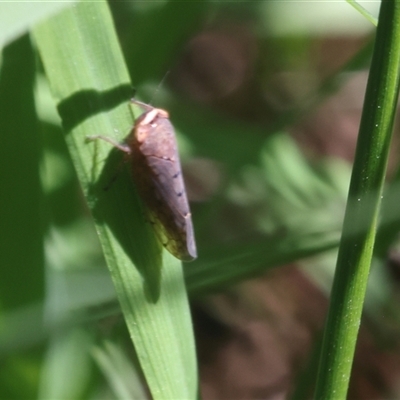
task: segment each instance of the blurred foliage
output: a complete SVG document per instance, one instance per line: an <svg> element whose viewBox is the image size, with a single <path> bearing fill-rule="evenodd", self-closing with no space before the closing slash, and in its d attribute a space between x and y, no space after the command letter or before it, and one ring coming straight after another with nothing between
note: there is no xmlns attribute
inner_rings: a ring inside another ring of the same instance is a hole
<svg viewBox="0 0 400 400"><path fill-rule="evenodd" d="M184 266L188 293L197 296L220 291L233 284L281 265L324 253L315 271L315 258L308 258L305 264L322 287L329 286L333 254L325 252L336 248L339 239L350 173L348 162L332 157L306 157L291 133L293 126L318 106L356 70L368 66L369 56L368 24L349 7L324 3L324 14L331 5L340 21L347 21L345 35L362 37L368 51L353 52L349 63L341 62L329 71L319 69L317 47L323 45L321 25L314 31L320 5L312 2L307 9L310 15L289 4L281 7L272 2L109 2L137 98L168 110L177 132L190 196L199 254L198 260ZM0 206L2 211L0 241L2 267L0 271L1 310L0 352L3 362L0 377L0 398L124 398L125 394L143 393L130 373L116 374L136 367L135 355L120 352L130 339L118 313L118 305L89 211L84 201L62 133L61 124L30 34L26 33L3 47L0 74L0 109L2 129ZM377 270L370 301L373 312L389 305L391 284L382 264L397 235L399 218L388 217L399 192L394 185L384 213L391 228L383 238ZM0 33L3 40L16 37L22 28L15 18L15 32L10 24ZM121 141L129 131L130 126L122 126L109 133ZM39 19L26 8L24 27L33 26ZM50 18L54 10L43 9L40 19ZM230 36L241 50L230 49ZM331 34L335 27L333 22L325 27ZM74 371L77 357L82 368ZM282 79L291 72L295 79ZM394 307L390 312L397 316L399 311ZM282 22L298 20L299 25ZM349 34L349 25L358 30Z"/></svg>

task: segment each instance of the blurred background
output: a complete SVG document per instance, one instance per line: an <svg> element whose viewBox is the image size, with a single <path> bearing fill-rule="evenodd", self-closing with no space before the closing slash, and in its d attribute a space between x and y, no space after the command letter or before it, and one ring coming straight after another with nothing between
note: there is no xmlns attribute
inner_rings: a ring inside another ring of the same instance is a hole
<svg viewBox="0 0 400 400"><path fill-rule="evenodd" d="M311 397L316 359L332 281L374 37L375 26L346 2L172 2L109 2L137 98L156 107L167 109L176 129L198 245L199 259L184 266L188 291L191 298L197 346L202 397L206 399L278 399ZM56 392L60 398L115 398L105 379L107 360L112 359L126 378L132 381L134 358L89 212L85 204L63 138L59 120L39 60L27 36L21 36L4 47L0 75L0 108L4 114L0 201L3 231L0 240L2 266L0 282L3 329L0 333L0 352L3 362L0 377L0 398L30 398ZM398 129L396 125L389 170L389 180L382 213L382 220L353 371L349 398L395 398L400 396L399 307L398 198ZM31 96L35 103L31 118L39 120L34 126L18 119L18 110L24 111L24 100ZM130 131L129 125L111 134L121 141ZM377 18L379 3L362 3ZM27 89L35 85L34 98ZM46 325L38 324L44 314Z"/></svg>

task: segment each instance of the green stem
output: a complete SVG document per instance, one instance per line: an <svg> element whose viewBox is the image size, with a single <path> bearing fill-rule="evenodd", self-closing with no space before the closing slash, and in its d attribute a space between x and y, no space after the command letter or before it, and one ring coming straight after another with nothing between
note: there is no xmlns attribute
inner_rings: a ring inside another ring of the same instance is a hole
<svg viewBox="0 0 400 400"><path fill-rule="evenodd" d="M326 324L315 395L315 399L342 399L346 398L356 342L361 316L374 245L378 217L391 137L399 90L400 48L400 0L388 0L382 2L370 72L360 127L359 135L343 228L331 298L331 303Z"/></svg>

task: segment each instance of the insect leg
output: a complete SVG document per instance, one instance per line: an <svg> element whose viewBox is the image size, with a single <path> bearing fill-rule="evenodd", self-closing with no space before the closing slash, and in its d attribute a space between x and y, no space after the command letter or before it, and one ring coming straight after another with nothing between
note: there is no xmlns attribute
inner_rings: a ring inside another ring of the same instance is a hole
<svg viewBox="0 0 400 400"><path fill-rule="evenodd" d="M122 144L108 137L100 135L93 135L91 136L86 136L86 140L88 141L92 141L100 139L105 141L109 143L120 150L128 154L132 153L131 152L131 149L126 144Z"/></svg>

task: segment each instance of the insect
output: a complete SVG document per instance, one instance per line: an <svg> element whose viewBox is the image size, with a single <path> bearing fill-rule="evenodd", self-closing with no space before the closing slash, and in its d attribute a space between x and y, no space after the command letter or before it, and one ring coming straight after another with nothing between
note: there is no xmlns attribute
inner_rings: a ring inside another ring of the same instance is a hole
<svg viewBox="0 0 400 400"><path fill-rule="evenodd" d="M141 107L145 110L136 120L125 144L118 143L107 137L99 135L89 136L88 140L103 139L127 154L128 161L131 163L132 175L140 196L147 209L150 221L154 226L158 237L170 253L179 259L185 261L191 261L197 257L197 252L190 210L185 189L175 135L174 129L170 121L168 112L162 109L155 108L132 98L131 102Z"/></svg>

